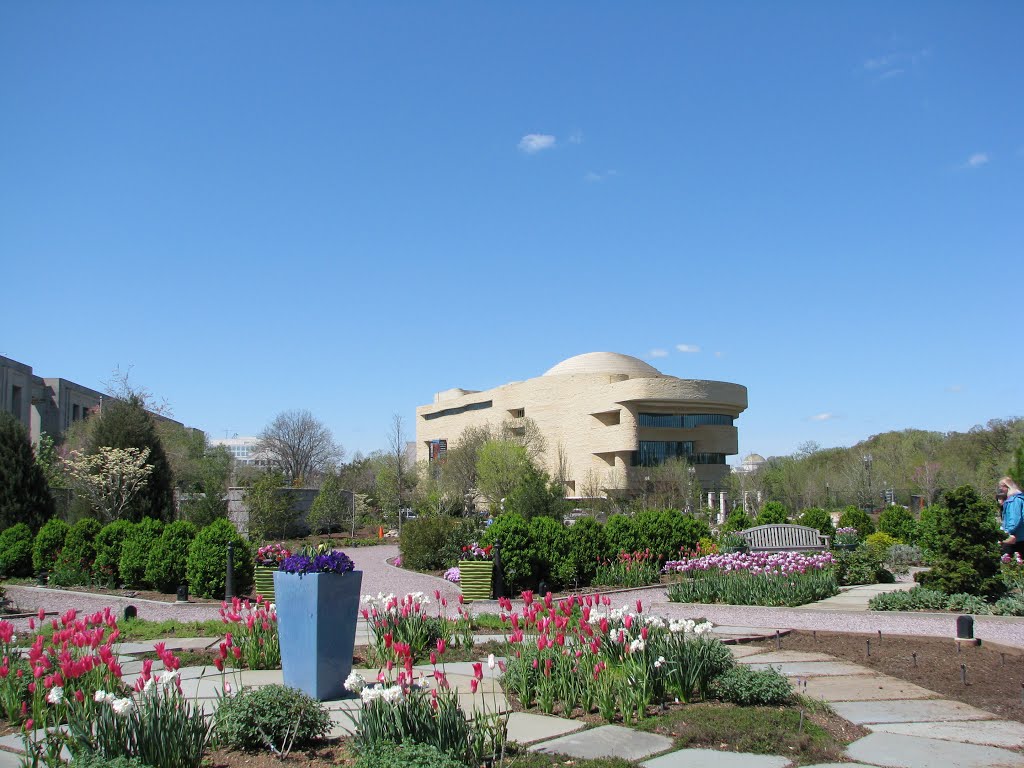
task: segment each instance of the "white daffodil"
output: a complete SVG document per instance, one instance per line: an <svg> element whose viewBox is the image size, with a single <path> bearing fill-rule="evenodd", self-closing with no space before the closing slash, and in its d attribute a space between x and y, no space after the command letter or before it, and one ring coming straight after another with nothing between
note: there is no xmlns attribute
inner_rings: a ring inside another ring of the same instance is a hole
<svg viewBox="0 0 1024 768"><path fill-rule="evenodd" d="M113 701L111 705L115 714L119 716L126 716L134 707L134 703L132 699L128 698L118 698Z"/></svg>
<svg viewBox="0 0 1024 768"><path fill-rule="evenodd" d="M351 672L345 681L344 686L346 690L355 693L360 693L366 686L366 681L362 676L355 672Z"/></svg>
<svg viewBox="0 0 1024 768"><path fill-rule="evenodd" d="M64 697L64 693L63 688L59 686L54 686L48 693L46 698L49 703L55 705L60 704Z"/></svg>

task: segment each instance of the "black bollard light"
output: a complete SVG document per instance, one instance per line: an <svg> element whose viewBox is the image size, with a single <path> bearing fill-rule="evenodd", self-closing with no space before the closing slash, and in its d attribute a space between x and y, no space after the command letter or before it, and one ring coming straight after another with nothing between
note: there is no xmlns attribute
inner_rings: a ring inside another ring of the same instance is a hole
<svg viewBox="0 0 1024 768"><path fill-rule="evenodd" d="M127 620L136 619L138 612L136 607L132 605L127 605L124 610L124 619Z"/></svg>
<svg viewBox="0 0 1024 768"><path fill-rule="evenodd" d="M37 573L37 586L46 586L48 579L48 574L47 570L43 569Z"/></svg>
<svg viewBox="0 0 1024 768"><path fill-rule="evenodd" d="M177 602L181 602L185 603L189 602L189 589L187 584L178 585L176 597Z"/></svg>
<svg viewBox="0 0 1024 768"><path fill-rule="evenodd" d="M956 623L957 639L964 640L974 640L974 620L972 616L968 615L962 615L957 617Z"/></svg>
<svg viewBox="0 0 1024 768"><path fill-rule="evenodd" d="M227 548L226 574L225 589L225 600L230 600L235 596L234 589L234 542L229 542Z"/></svg>
<svg viewBox="0 0 1024 768"><path fill-rule="evenodd" d="M505 596L500 550L500 542L496 542L493 546L493 574L492 578L493 596L496 600Z"/></svg>

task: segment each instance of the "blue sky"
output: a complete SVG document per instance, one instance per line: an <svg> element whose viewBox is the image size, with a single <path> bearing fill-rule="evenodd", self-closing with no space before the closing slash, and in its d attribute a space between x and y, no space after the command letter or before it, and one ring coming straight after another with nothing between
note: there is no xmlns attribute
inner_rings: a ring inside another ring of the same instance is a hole
<svg viewBox="0 0 1024 768"><path fill-rule="evenodd" d="M739 382L749 388L749 408L738 422L741 453L787 454L806 441L845 446L889 429L963 430L992 418L1023 415L1024 119L1024 6L1017 2L799 3L131 3L6 3L0 6L0 259L3 263L0 354L28 363L38 373L99 387L117 365L170 402L177 418L217 436L255 433L282 409L308 408L326 422L349 452L383 448L394 412L413 430L414 408L449 386L481 389L541 374L562 359L592 350L641 356L669 375Z"/></svg>

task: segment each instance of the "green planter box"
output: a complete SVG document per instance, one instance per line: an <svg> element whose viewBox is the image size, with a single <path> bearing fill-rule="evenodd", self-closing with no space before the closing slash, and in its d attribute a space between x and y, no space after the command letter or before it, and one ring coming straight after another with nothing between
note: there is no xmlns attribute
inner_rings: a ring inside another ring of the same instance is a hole
<svg viewBox="0 0 1024 768"><path fill-rule="evenodd" d="M460 561L458 565L460 572L460 584L463 596L467 600L488 600L492 598L493 561L483 560L475 560L473 561Z"/></svg>
<svg viewBox="0 0 1024 768"><path fill-rule="evenodd" d="M274 575L278 568L263 566L256 566L254 575L255 589L256 593L261 596L268 602L275 602Z"/></svg>

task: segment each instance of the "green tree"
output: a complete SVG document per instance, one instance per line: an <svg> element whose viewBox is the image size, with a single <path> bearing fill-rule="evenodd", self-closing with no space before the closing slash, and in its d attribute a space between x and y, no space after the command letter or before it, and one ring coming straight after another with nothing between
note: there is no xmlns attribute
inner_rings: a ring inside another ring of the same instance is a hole
<svg viewBox="0 0 1024 768"><path fill-rule="evenodd" d="M789 517L786 508L780 501L769 501L763 505L756 517L756 525L779 524L787 524Z"/></svg>
<svg viewBox="0 0 1024 768"><path fill-rule="evenodd" d="M127 400L114 400L105 404L92 432L88 453L97 454L103 448L149 450L146 462L152 469L144 489L137 493L123 512L122 517L135 521L148 517L166 520L174 519L173 476L152 418L146 411L140 398L132 394Z"/></svg>
<svg viewBox="0 0 1024 768"><path fill-rule="evenodd" d="M22 521L35 531L56 513L54 503L44 472L37 463L27 432L18 420L8 413L2 412L0 416L0 530Z"/></svg>
<svg viewBox="0 0 1024 768"><path fill-rule="evenodd" d="M589 585L595 575L598 561L605 557L608 547L603 527L593 517L582 517L568 528L569 553L567 558L570 563L576 579L582 587Z"/></svg>
<svg viewBox="0 0 1024 768"><path fill-rule="evenodd" d="M229 544L233 544L234 586L236 595L246 595L252 587L255 563L253 550L229 520L221 518L216 520L198 533L188 549L186 573L187 581L193 594L201 597L222 599L225 595L227 554Z"/></svg>
<svg viewBox="0 0 1024 768"><path fill-rule="evenodd" d="M286 537L299 515L290 498L283 490L286 485L285 475L275 471L264 473L245 493L244 502L249 514L248 531L250 539L257 541L275 538L282 539Z"/></svg>
<svg viewBox="0 0 1024 768"><path fill-rule="evenodd" d="M19 577L26 577L32 574L32 561L33 535L28 525L24 523L18 523L0 532L0 578Z"/></svg>
<svg viewBox="0 0 1024 768"><path fill-rule="evenodd" d="M856 528L860 537L865 538L869 535L875 532L875 526L869 514L860 508L853 506L849 506L844 510L839 519L839 523L838 527L849 527Z"/></svg>
<svg viewBox="0 0 1024 768"><path fill-rule="evenodd" d="M931 508L928 524L923 524L921 532L922 543L928 552L931 566L929 570L914 575L921 584L948 594L965 593L989 597L998 596L1005 588L999 575L999 548L1000 532L996 522L994 502L981 499L971 486L962 486L945 494L943 505Z"/></svg>
<svg viewBox="0 0 1024 768"><path fill-rule="evenodd" d="M824 535L831 537L835 536L835 527L832 521L831 515L824 509L817 507L813 507L805 509L797 520L798 525L811 527L816 529Z"/></svg>
<svg viewBox="0 0 1024 768"><path fill-rule="evenodd" d="M498 509L502 501L508 498L511 494L523 481L532 467L526 448L510 441L490 440L481 447L477 467L477 479L479 490L490 501L492 510Z"/></svg>
<svg viewBox="0 0 1024 768"><path fill-rule="evenodd" d="M901 506L893 505L883 510L879 516L878 531L886 533L905 544L913 544L917 539L917 522L911 512Z"/></svg>
<svg viewBox="0 0 1024 768"><path fill-rule="evenodd" d="M508 495L504 507L504 511L517 513L527 520L537 517L553 518L561 523L566 510L566 505L562 489L550 481L546 474L527 464L520 481Z"/></svg>
<svg viewBox="0 0 1024 768"><path fill-rule="evenodd" d="M59 518L51 518L37 532L33 545L33 552L32 556L33 568L36 573L43 571L53 571L60 554L69 528L68 524Z"/></svg>
<svg viewBox="0 0 1024 768"><path fill-rule="evenodd" d="M568 558L570 545L567 530L563 523L546 516L537 516L529 521L529 533L538 572L543 580L547 581L552 590L556 587L574 586L575 570L572 563Z"/></svg>
<svg viewBox="0 0 1024 768"><path fill-rule="evenodd" d="M485 531L480 542L483 547L500 543L502 573L506 590L514 594L520 590L536 586L536 558L531 539L528 524L521 516L514 514L506 514L498 517Z"/></svg>
<svg viewBox="0 0 1024 768"><path fill-rule="evenodd" d="M722 527L722 531L729 532L740 531L750 528L753 524L749 517L741 507L736 507L727 517Z"/></svg>
<svg viewBox="0 0 1024 768"><path fill-rule="evenodd" d="M145 572L150 552L162 533L163 523L160 519L144 518L134 525L122 541L119 565L119 572L121 581L126 587L137 588L145 587Z"/></svg>
<svg viewBox="0 0 1024 768"><path fill-rule="evenodd" d="M166 593L172 593L185 582L186 566L189 549L198 532L195 525L189 521L179 520L167 525L154 545L147 560L145 575L146 581L159 591Z"/></svg>
<svg viewBox="0 0 1024 768"><path fill-rule="evenodd" d="M1021 437L1014 451L1013 458L1007 472L1015 481L1020 486L1024 486L1024 437Z"/></svg>
<svg viewBox="0 0 1024 768"><path fill-rule="evenodd" d="M328 471L323 480L318 493L307 515L306 521L312 531L316 533L330 533L336 530L342 530L349 525L354 530L354 523L351 494L344 489L340 475L334 471Z"/></svg>
<svg viewBox="0 0 1024 768"><path fill-rule="evenodd" d="M115 586L121 583L120 570L120 562L123 544L133 529L135 524L125 520L118 520L105 525L96 536L96 552L95 569L97 576L102 584L111 584Z"/></svg>

